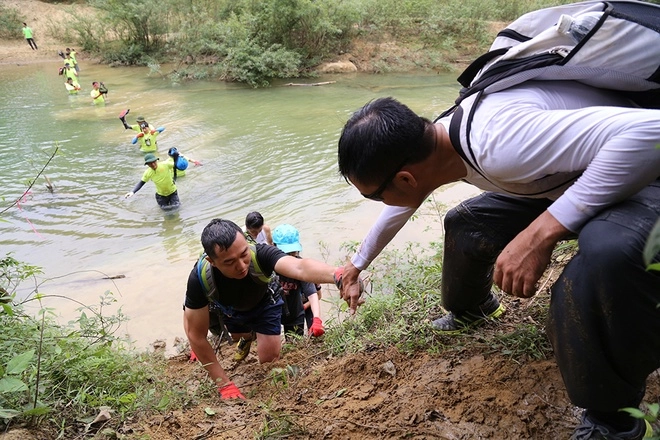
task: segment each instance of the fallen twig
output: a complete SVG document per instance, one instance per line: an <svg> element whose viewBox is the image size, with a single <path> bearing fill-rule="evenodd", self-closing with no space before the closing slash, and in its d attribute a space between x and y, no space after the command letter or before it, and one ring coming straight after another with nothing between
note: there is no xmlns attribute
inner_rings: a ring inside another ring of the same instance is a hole
<svg viewBox="0 0 660 440"><path fill-rule="evenodd" d="M308 83L288 83L284 85L286 86L317 86L331 84L336 83L336 81L324 81L326 82Z"/></svg>

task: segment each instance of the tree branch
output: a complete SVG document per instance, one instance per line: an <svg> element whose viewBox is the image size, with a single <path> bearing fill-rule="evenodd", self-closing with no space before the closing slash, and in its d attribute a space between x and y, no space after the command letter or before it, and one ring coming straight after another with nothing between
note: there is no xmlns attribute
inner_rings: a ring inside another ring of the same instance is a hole
<svg viewBox="0 0 660 440"><path fill-rule="evenodd" d="M54 151L48 160L32 181L30 183L28 187L21 196L15 199L13 203L1 211L0 210L0 215L6 212L18 203L30 190L34 185L39 176L41 175L57 153L59 149L57 145Z"/></svg>

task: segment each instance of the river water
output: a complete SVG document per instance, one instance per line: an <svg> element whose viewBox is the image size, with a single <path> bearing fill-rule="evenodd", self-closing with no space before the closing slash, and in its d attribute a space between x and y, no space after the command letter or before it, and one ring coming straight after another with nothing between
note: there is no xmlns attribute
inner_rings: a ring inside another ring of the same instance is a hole
<svg viewBox="0 0 660 440"><path fill-rule="evenodd" d="M212 217L228 218L242 226L246 213L259 210L271 227L288 222L300 229L304 255L337 264L347 257L340 244L362 239L383 205L365 200L337 174L336 145L340 130L352 112L371 99L392 95L430 119L449 106L459 91L454 75L372 75L356 74L327 76L299 82L336 81L327 85L312 87L286 86L284 81L266 89L253 90L239 85L204 81L175 84L146 68L117 68L83 63L79 80L84 90L77 96L69 96L58 73L59 62L37 64L0 66L0 171L0 212L20 197L57 147L59 151L44 171L55 190L50 193L42 176L20 202L0 215L0 258L10 252L17 259L41 267L45 273L37 278L40 294L62 296L93 306L105 291L112 291L118 303L104 311L111 312L118 307L131 319L121 328L143 349L156 339L164 339L170 348L175 336L183 336L181 306L188 274L201 250L199 235ZM130 142L135 133L124 129L117 115L126 107L131 109L127 119L132 125L140 114L154 127L166 127L158 139L160 158L165 160L167 148L175 146L185 155L203 162L177 181L182 207L174 213L165 213L156 205L153 183L149 182L131 199L122 198L140 179L145 167L139 149ZM429 213L408 224L389 247L402 247L406 242L438 240L442 228L438 216ZM464 183L436 192L436 200L449 205L478 192ZM65 320L76 316L76 302L48 297L42 301ZM89 94L92 80L104 81L109 90L106 106L93 106ZM34 289L34 281L25 281L17 292L23 298ZM337 293L325 287L326 296Z"/></svg>

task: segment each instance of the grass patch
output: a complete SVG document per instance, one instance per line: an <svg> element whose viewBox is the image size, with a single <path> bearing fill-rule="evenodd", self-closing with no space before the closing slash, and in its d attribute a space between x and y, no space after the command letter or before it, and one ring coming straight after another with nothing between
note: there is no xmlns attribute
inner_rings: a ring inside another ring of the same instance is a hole
<svg viewBox="0 0 660 440"><path fill-rule="evenodd" d="M48 297L39 293L40 285L36 285L32 293L24 300L17 302L15 292L20 283L31 280L40 269L17 261L9 255L0 261L0 287L2 303L0 345L0 422L4 430L16 425L37 425L45 423L59 428L61 438L75 438L81 429L89 430L91 422L104 409L119 423L135 414L184 406L190 398L186 389L162 379L167 365L163 355L140 353L133 350L127 340L114 336L115 332L126 318L120 311L111 315L104 314L107 307L114 302L114 296L110 291L101 295L98 306L81 305L77 319L66 325L57 324L54 310L42 307L36 317L25 313L25 303Z"/></svg>

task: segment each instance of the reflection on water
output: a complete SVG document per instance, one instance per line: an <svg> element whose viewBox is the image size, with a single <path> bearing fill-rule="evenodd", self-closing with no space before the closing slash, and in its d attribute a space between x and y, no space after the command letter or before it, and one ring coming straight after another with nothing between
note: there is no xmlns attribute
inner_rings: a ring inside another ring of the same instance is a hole
<svg viewBox="0 0 660 440"><path fill-rule="evenodd" d="M132 318L126 328L142 347L160 337L169 342L181 333L181 308L187 276L200 251L199 233L212 217L226 217L241 225L248 211L259 210L272 227L287 221L300 228L305 257L323 258L319 242L327 243L331 264L344 256L339 250L340 243L361 239L383 206L365 200L339 177L336 168L336 142L342 126L352 111L378 96L394 96L431 119L450 105L459 90L453 76L348 75L314 79L318 81L333 80L337 83L319 87L273 87L260 91L226 83L202 82L176 84L150 75L146 68L111 68L87 64L81 73L82 93L69 97L57 72L58 63L18 66L4 66L0 72L0 148L3 165L0 169L3 207L19 197L56 148L60 149L45 171L56 190L51 194L40 177L20 204L2 214L0 225L2 255L11 251L16 258L42 267L47 277L74 274L42 285L40 292L64 295L92 305L106 289L117 293L123 312ZM131 109L126 121L134 125L136 116L143 115L152 126L167 128L158 138L159 156L164 161L167 149L176 146L183 154L203 162L203 167L192 167L177 181L182 207L172 214L163 213L155 203L153 183L149 182L131 200L122 197L138 182L145 168L140 152L130 141L136 132L124 129L117 115L125 108ZM429 240L428 225L439 235L441 227L434 219L423 219L405 227L393 245L412 240ZM110 90L106 106L92 106L89 91L93 80L103 81ZM459 184L459 191L447 203L477 192ZM57 303L58 309L68 318L75 307ZM113 282L103 277L125 275Z"/></svg>

